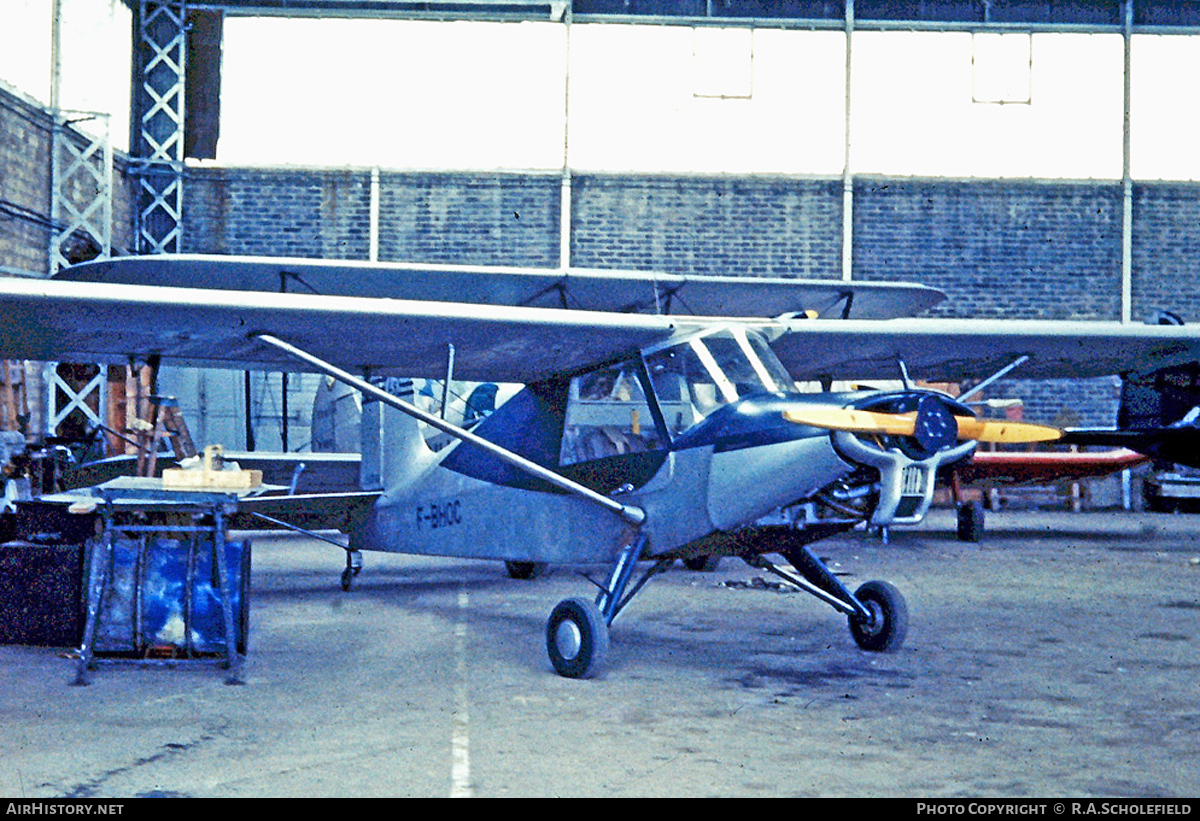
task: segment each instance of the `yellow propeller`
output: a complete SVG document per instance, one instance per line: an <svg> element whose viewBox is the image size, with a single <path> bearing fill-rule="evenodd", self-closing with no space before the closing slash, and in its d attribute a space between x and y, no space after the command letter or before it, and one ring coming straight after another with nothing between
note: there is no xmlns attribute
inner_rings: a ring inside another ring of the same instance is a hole
<svg viewBox="0 0 1200 821"><path fill-rule="evenodd" d="M790 421L802 425L855 432L911 436L915 434L917 415L916 411L900 414L842 408L834 406L813 405L784 411L783 416ZM973 417L955 416L959 439L1003 443L1028 443L1053 441L1063 437L1063 431L1053 427L1021 422L979 419Z"/></svg>

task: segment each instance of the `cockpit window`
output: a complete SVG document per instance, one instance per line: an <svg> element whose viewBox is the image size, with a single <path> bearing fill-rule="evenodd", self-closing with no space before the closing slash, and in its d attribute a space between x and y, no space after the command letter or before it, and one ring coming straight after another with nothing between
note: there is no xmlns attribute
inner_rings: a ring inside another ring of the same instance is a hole
<svg viewBox="0 0 1200 821"><path fill-rule="evenodd" d="M629 360L573 377L570 384L559 463L564 466L610 457L665 448L669 440L700 422L719 407L756 394L793 390L791 379L768 346L757 334L738 329L717 331L675 343L646 355L644 359L654 397L645 396L637 361ZM658 429L650 400L656 401L666 430Z"/></svg>
<svg viewBox="0 0 1200 821"><path fill-rule="evenodd" d="M689 343L683 343L660 351L646 357L646 362L663 417L673 434L682 432L701 420L713 410L727 401L715 378Z"/></svg>
<svg viewBox="0 0 1200 821"><path fill-rule="evenodd" d="M747 356L738 339L731 335L723 334L716 334L703 338L702 342L711 353L718 367L735 388L738 399L773 389L773 386L767 386Z"/></svg>
<svg viewBox="0 0 1200 821"><path fill-rule="evenodd" d="M775 353L764 339L758 333L747 333L747 340L767 374L774 383L775 390L781 392L791 392L795 390L795 382Z"/></svg>
<svg viewBox="0 0 1200 821"><path fill-rule="evenodd" d="M624 362L574 377L570 384L566 417L559 462L563 466L609 457L657 449L664 446L655 424L653 415L641 384L636 363Z"/></svg>

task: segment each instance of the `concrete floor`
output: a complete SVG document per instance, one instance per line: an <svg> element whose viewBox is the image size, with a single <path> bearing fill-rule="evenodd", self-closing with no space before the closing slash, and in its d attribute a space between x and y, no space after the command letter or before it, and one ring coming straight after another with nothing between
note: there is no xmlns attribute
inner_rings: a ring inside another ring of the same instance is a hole
<svg viewBox="0 0 1200 821"><path fill-rule="evenodd" d="M543 645L544 620L557 600L590 593L590 585L566 567L531 583L509 580L499 564L368 554L366 568L349 595L337 586L342 554L327 545L291 536L258 537L254 545L252 641L243 686L227 686L223 672L209 665L182 670L103 665L89 687L70 687L75 665L52 648L0 647L0 794L12 797L93 796L643 796L1194 797L1200 780L1200 517L1139 514L992 513L983 545L957 544L949 515L937 511L920 531L893 532L888 546L860 533L817 545L853 587L870 577L888 579L904 590L912 614L908 641L897 654L871 655L855 649L842 616L804 594L746 585L763 574L729 558L713 573L672 572L653 581L615 624L607 672L595 681L566 680L552 674Z"/></svg>

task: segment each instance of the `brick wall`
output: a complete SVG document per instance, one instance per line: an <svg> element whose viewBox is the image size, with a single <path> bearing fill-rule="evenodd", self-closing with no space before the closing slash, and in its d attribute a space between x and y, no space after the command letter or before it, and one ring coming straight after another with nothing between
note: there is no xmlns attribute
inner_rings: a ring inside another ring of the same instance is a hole
<svg viewBox="0 0 1200 821"><path fill-rule="evenodd" d="M0 268L41 274L47 270L47 250L50 234L45 222L50 216L49 170L50 162L51 121L41 109L12 94L0 90Z"/></svg>
<svg viewBox="0 0 1200 821"><path fill-rule="evenodd" d="M572 256L575 266L663 271L672 273L831 278L841 277L841 181L783 178L715 178L580 176L573 181Z"/></svg>
<svg viewBox="0 0 1200 821"><path fill-rule="evenodd" d="M0 269L44 276L48 268L48 247L50 239L52 119L44 109L16 94L0 87ZM136 182L129 176L127 157L114 151L114 175L112 245L114 253L128 253L134 246L134 222ZM75 173L65 187L65 194L81 209L94 197L96 190L93 179L85 173ZM89 254L85 243L76 243L72 247L86 258ZM66 151L59 154L63 168L72 160ZM81 148L87 143L77 136L76 142Z"/></svg>
<svg viewBox="0 0 1200 821"><path fill-rule="evenodd" d="M492 264L537 267L553 267L559 265L559 239L561 204L561 181L559 175L526 175L495 173L384 173L380 175L380 228L379 255L381 260L476 264Z"/></svg>
<svg viewBox="0 0 1200 821"><path fill-rule="evenodd" d="M1200 183L1140 183L1134 187L1132 314L1135 321L1146 321L1159 309L1173 311L1190 323L1200 323Z"/></svg>
<svg viewBox="0 0 1200 821"><path fill-rule="evenodd" d="M1099 183L918 180L859 180L855 188L854 234L855 238L854 278L868 280L910 280L942 288L949 298L931 313L944 316L1049 319L1119 320L1121 308L1121 201L1119 185Z"/></svg>
<svg viewBox="0 0 1200 821"><path fill-rule="evenodd" d="M185 252L343 259L364 259L368 257L370 176L359 171L326 169L255 169L195 167L187 169L184 181L183 248Z"/></svg>
<svg viewBox="0 0 1200 821"><path fill-rule="evenodd" d="M371 171L360 169L262 169L189 167L185 181L184 250L197 253L254 254L353 259L369 258ZM530 266L539 267L558 265L559 177L455 173L445 174L384 172L379 175L379 260Z"/></svg>

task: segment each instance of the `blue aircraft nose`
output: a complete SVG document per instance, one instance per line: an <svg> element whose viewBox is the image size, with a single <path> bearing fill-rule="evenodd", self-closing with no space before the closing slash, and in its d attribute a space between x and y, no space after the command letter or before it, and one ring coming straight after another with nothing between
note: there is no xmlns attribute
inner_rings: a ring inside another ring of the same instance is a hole
<svg viewBox="0 0 1200 821"><path fill-rule="evenodd" d="M958 424L951 410L941 398L928 394L921 397L918 403L914 436L922 450L928 453L933 453L956 444L958 439Z"/></svg>

